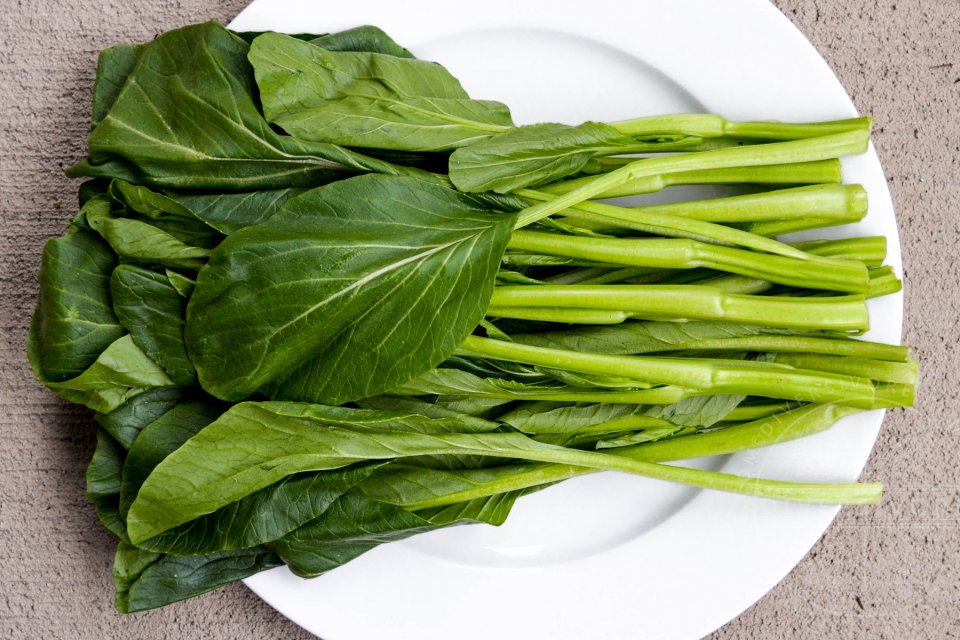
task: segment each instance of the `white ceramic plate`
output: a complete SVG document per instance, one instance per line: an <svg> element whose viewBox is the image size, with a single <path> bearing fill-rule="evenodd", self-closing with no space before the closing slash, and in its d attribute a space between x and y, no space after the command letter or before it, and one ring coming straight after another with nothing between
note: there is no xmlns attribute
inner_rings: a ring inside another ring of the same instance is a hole
<svg viewBox="0 0 960 640"><path fill-rule="evenodd" d="M787 504L690 489L610 473L578 478L520 500L503 527L479 525L442 530L378 548L321 578L303 581L282 568L247 579L248 586L285 616L326 640L435 639L699 638L742 612L783 578L823 533L838 510L834 507ZM237 30L329 32L364 24L377 24L421 58L439 61L458 77L473 97L501 100L510 106L517 122L611 120L668 112L714 111L733 119L821 120L854 116L853 104L822 58L784 16L764 0L562 1L487 0L482 3L427 1L352 0L344 3L318 3L307 0L256 0L230 25ZM883 420L880 411L851 417L832 430L807 439L703 463L732 473L806 481L851 481L858 478ZM843 161L846 180L866 185L872 210L863 223L831 231L831 235L882 234L889 238L889 263L900 271L899 245L892 207L879 161L872 149L867 155ZM871 302L872 339L894 343L900 341L902 296Z"/></svg>

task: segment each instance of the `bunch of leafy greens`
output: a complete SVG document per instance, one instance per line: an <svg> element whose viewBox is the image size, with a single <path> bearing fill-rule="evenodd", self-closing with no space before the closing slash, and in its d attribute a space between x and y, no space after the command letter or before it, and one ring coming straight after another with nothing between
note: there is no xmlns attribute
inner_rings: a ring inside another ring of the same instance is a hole
<svg viewBox="0 0 960 640"><path fill-rule="evenodd" d="M815 433L862 409L911 405L917 369L906 348L856 340L869 324L864 300L900 289L879 237L783 244L775 234L858 221L867 211L863 188L840 183L838 157L866 149L868 119L806 124L731 122L710 114L662 116L611 123L514 125L505 105L471 98L442 66L418 59L372 26L324 36L235 33L209 22L169 32L147 44L109 48L100 54L88 157L68 171L82 178L81 207L65 235L46 243L28 349L37 377L62 398L94 410L99 427L86 490L102 521L119 539L115 563L116 607L124 612L160 607L284 563L301 576L318 576L385 542L457 523L501 524L519 496L577 475L606 469L767 498L849 504L875 502L882 491L877 484L810 484L741 477L662 463L761 447ZM666 204L609 204L596 199L642 194L681 184L744 184L725 197Z"/></svg>

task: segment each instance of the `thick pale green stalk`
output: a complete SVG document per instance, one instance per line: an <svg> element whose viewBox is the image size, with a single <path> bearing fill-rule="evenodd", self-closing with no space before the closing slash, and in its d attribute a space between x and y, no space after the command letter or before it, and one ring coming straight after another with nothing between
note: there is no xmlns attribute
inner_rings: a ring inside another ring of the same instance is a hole
<svg viewBox="0 0 960 640"><path fill-rule="evenodd" d="M614 224L621 227L655 235L678 238L689 238L715 244L723 244L744 247L767 253L817 261L831 262L829 258L824 258L810 254L784 243L748 232L718 224L673 215L654 213L650 214L600 202L584 202L575 206L569 211L580 215L582 219L589 220L604 225ZM522 189L515 194L532 201L547 201L550 196L534 190Z"/></svg>
<svg viewBox="0 0 960 640"><path fill-rule="evenodd" d="M874 298L899 292L902 288L902 282L890 266L883 266L870 270L870 276L869 289L867 295L868 298Z"/></svg>
<svg viewBox="0 0 960 640"><path fill-rule="evenodd" d="M842 182L841 164L836 159L791 164L748 167L738 167L682 171L637 177L597 194L593 199L623 197L655 193L672 186L695 185L724 185L751 184L784 186L789 185L811 185ZM590 184L599 177L595 175L552 183L539 188L544 192L556 195L567 193Z"/></svg>
<svg viewBox="0 0 960 640"><path fill-rule="evenodd" d="M618 449L608 450L608 454L653 462L663 462L708 456L759 448L811 435L831 427L841 418L859 411L853 408L835 405L809 405L711 433L724 433L720 436L703 433ZM397 501L393 495L372 493L371 497L413 510L441 506L510 491L548 484L594 471L567 465L529 464L516 467L517 473L504 474L491 480L474 482L469 490L438 496L425 497L415 501Z"/></svg>
<svg viewBox="0 0 960 640"><path fill-rule="evenodd" d="M650 389L632 390L594 390L571 387L552 389L509 389L469 392L445 395L442 397L477 397L510 400L561 402L608 403L647 405L664 405L673 404L685 398L706 394L704 391L670 385Z"/></svg>
<svg viewBox="0 0 960 640"><path fill-rule="evenodd" d="M713 288L693 285L529 285L529 286L496 286L489 305L493 309L529 307L576 308L621 311L649 319L702 320L717 320L775 327L848 331L863 331L869 329L869 321L863 296L806 297L801 298L754 296L727 293Z"/></svg>
<svg viewBox="0 0 960 640"><path fill-rule="evenodd" d="M863 262L870 267L876 267L882 265L887 253L887 239L883 236L865 236L850 238L817 240L793 243L792 246L815 255Z"/></svg>
<svg viewBox="0 0 960 640"><path fill-rule="evenodd" d="M853 375L894 382L912 382L908 380L888 380L870 374L870 365L881 362L909 364L909 348L899 346L848 339L837 339L803 336L756 335L740 337L699 340L664 347L663 351L693 351L698 350L721 351L740 351L830 355L867 360L858 366L856 373L830 368L822 370L849 373ZM806 366L795 360L783 355L776 361L798 367L821 370L820 366ZM910 367L915 371L916 365L911 363ZM822 366L826 366L826 362L817 363Z"/></svg>
<svg viewBox="0 0 960 640"><path fill-rule="evenodd" d="M817 185L720 198L663 204L655 204L631 207L634 211L672 215L717 223L766 221L779 221L798 218L802 219L817 218L832 220L834 225L861 220L867 210L866 194L862 186L842 184ZM577 221L579 215L575 212L569 216L570 220ZM589 228L596 230L591 221L584 221L590 223ZM548 191L542 187L539 191Z"/></svg>
<svg viewBox="0 0 960 640"><path fill-rule="evenodd" d="M549 279L550 284L585 284L595 285L620 283L641 284L640 279L649 282L657 282L677 272L673 270L663 270L638 267L631 267L613 270L598 270L601 272L594 274L586 274L582 277L571 277L565 280L559 277Z"/></svg>
<svg viewBox="0 0 960 640"><path fill-rule="evenodd" d="M867 269L862 263L837 259L831 264L754 252L686 239L646 239L594 238L519 230L514 232L508 244L508 249L585 259L595 262L664 269L688 269L704 267L793 286L856 293L867 292L869 284Z"/></svg>
<svg viewBox="0 0 960 640"><path fill-rule="evenodd" d="M542 308L530 307L492 306L487 309L487 317L522 319L524 320L572 324L601 325L619 324L634 317L634 313L616 310L611 310L584 308L558 308L548 307Z"/></svg>
<svg viewBox="0 0 960 640"><path fill-rule="evenodd" d="M607 123L623 134L638 138L654 136L694 136L703 138L728 137L749 140L778 141L810 138L852 131L863 131L869 133L872 120L867 117L808 123L784 123L773 121L732 121L715 114L671 114L637 118Z"/></svg>
<svg viewBox="0 0 960 640"><path fill-rule="evenodd" d="M753 405L740 405L735 408L729 413L723 417L722 422L740 422L753 421L798 408L796 402L778 402L774 403L769 403Z"/></svg>
<svg viewBox="0 0 960 640"><path fill-rule="evenodd" d="M880 381L912 385L916 383L918 372L918 361L906 361L900 362L866 357L852 353L841 356L839 351L819 351L795 349L788 353L776 353L775 362L798 368L832 372L859 377L865 377Z"/></svg>
<svg viewBox="0 0 960 640"><path fill-rule="evenodd" d="M778 236L796 232L835 226L839 224L847 224L845 222L827 218L796 218L785 220L772 220L749 223L743 226L744 230L757 235L768 237ZM848 222L856 222L855 219Z"/></svg>
<svg viewBox="0 0 960 640"><path fill-rule="evenodd" d="M658 384L675 385L712 393L725 393L760 396L807 402L830 403L834 402L866 408L875 404L875 389L869 379L788 367L762 362L709 359L626 356L613 356L531 346L470 335L457 350L458 355L498 359L577 372L626 377Z"/></svg>
<svg viewBox="0 0 960 640"><path fill-rule="evenodd" d="M520 213L516 227L520 228L581 203L633 179L673 172L816 161L863 153L866 149L869 141L869 131L855 130L848 132L807 139L743 147L737 147L686 154L641 159L609 173L592 178L592 182L567 193L528 208Z"/></svg>
<svg viewBox="0 0 960 640"><path fill-rule="evenodd" d="M797 243L792 246L812 254L862 262L870 266L881 265L886 255L886 238L882 236L832 240L821 240ZM593 267L573 270L546 279L545 283L556 284L610 284L615 283L646 284L634 279L643 278L651 282L660 281L678 273L678 271L636 267L614 269ZM760 279L733 275L717 276L711 271L709 277L695 280L698 284L722 289L731 293L749 294L762 292L770 288L772 283ZM868 296L876 290L879 282L874 280L887 273L878 269L871 269Z"/></svg>

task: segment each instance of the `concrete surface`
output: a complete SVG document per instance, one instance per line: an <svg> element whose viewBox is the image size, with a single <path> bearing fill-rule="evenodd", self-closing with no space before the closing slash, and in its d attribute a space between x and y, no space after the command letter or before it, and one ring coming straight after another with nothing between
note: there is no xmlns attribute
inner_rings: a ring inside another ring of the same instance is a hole
<svg viewBox="0 0 960 640"><path fill-rule="evenodd" d="M960 212L960 4L955 0L820 1L779 0L775 1L828 59L862 112L874 115L878 124L875 141L889 179L903 239L907 281L905 342L914 346L923 364L919 408L890 413L864 477L888 483L889 496L879 508L846 510L798 567L760 602L711 637L715 640L741 638L950 638L960 634L960 481L956 459L960 443L960 372L958 362ZM147 40L160 31L204 19L230 20L246 1L152 0L64 3L53 0L1 0L0 11L0 357L0 638L180 640L198 638L306 639L311 636L285 620L239 584L156 612L123 617L113 611L110 571L114 544L84 499L83 474L94 441L89 415L56 399L33 380L23 354L28 319L35 301L38 260L43 240L61 233L76 201L76 185L62 175L62 168L83 156L96 52L113 43Z"/></svg>

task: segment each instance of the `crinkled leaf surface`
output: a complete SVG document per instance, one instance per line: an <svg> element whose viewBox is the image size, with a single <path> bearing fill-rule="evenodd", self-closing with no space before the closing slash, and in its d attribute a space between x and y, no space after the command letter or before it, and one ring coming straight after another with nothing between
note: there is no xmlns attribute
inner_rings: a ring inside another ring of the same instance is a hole
<svg viewBox="0 0 960 640"><path fill-rule="evenodd" d="M174 528L155 537L138 543L140 548L182 555L195 555L248 548L274 541L319 516L336 500L356 483L370 476L377 469L377 464L367 464L341 470L296 474L253 493L216 511Z"/></svg>
<svg viewBox="0 0 960 640"><path fill-rule="evenodd" d="M196 384L196 372L187 354L183 336L185 323L186 301L172 284L166 273L158 273L138 266L123 264L115 269L111 278L111 289L115 311L122 324L129 332L134 342L154 361L163 368L178 385L189 386Z"/></svg>
<svg viewBox="0 0 960 640"><path fill-rule="evenodd" d="M156 608L199 595L229 583L283 564L275 553L262 547L197 556L180 557L143 550L122 541L118 546L114 564L114 580L116 591L115 607L123 614Z"/></svg>
<svg viewBox="0 0 960 640"><path fill-rule="evenodd" d="M305 188L288 188L234 193L208 193L169 192L167 198L187 208L197 217L223 234L227 235L245 227L261 223L271 217L286 201L307 191Z"/></svg>
<svg viewBox="0 0 960 640"><path fill-rule="evenodd" d="M410 178L369 175L325 186L288 201L281 211L262 224L233 233L212 254L208 265L201 271L188 307L186 336L189 353L206 391L227 400L240 400L261 389L271 398L338 404L380 393L437 365L459 345L482 318L491 294L499 262L513 225L515 215L492 212L475 199L442 186Z"/></svg>
<svg viewBox="0 0 960 640"><path fill-rule="evenodd" d="M356 172L374 171L404 174L407 170L328 144L305 143L276 133L262 117L256 105L256 87L247 57L248 44L217 23L209 22L170 31L132 52L117 52L111 65L112 81L101 89L95 113L103 116L89 139L90 158L74 167L69 175L117 178L153 187L242 191L322 184ZM121 73L130 70L120 89L115 90Z"/></svg>
<svg viewBox="0 0 960 640"><path fill-rule="evenodd" d="M156 466L193 436L216 419L223 409L217 404L191 400L186 400L178 403L144 427L129 449L123 470L120 497L120 511L125 518L141 486ZM185 480L188 481L191 474L187 469Z"/></svg>
<svg viewBox="0 0 960 640"><path fill-rule="evenodd" d="M40 295L31 326L28 352L37 376L47 382L61 382L77 376L90 366L107 347L126 333L112 310L110 291L110 276L116 263L116 258L107 245L93 233L77 232L49 240L45 245L40 271Z"/></svg>
<svg viewBox="0 0 960 640"><path fill-rule="evenodd" d="M167 387L176 385L168 375L137 346L128 334L119 338L109 345L86 370L76 377L67 380L53 381L44 378L36 371L38 379L63 399L86 406L101 413L109 413L133 397L152 387Z"/></svg>
<svg viewBox="0 0 960 640"><path fill-rule="evenodd" d="M450 157L449 172L451 180L460 190L471 192L494 191L503 193L530 186L546 183L577 173L594 155L615 153L619 150L627 151L634 141L605 123L587 122L577 126L549 123L522 126L456 150Z"/></svg>
<svg viewBox="0 0 960 640"><path fill-rule="evenodd" d="M127 261L143 264L156 265L193 270L199 269L205 262L210 251L206 248L191 246L156 226L141 220L118 216L112 212L100 209L87 211L86 223L104 238L117 255Z"/></svg>
<svg viewBox="0 0 960 640"><path fill-rule="evenodd" d="M179 387L156 387L147 390L131 398L119 407L108 413L96 415L96 420L124 449L128 449L146 426L177 405L184 395Z"/></svg>
<svg viewBox="0 0 960 640"><path fill-rule="evenodd" d="M412 53L397 43L387 34L376 26L365 25L339 32L328 34L311 39L311 43L330 51L345 51L378 53L403 58L415 58Z"/></svg>
<svg viewBox="0 0 960 640"><path fill-rule="evenodd" d="M251 46L249 58L254 67L266 118L298 139L360 147L415 151L433 151L457 148L512 127L509 109L501 103L471 99L456 79L442 66L429 62L369 52L333 52L311 43L280 34L268 33L257 37Z"/></svg>
<svg viewBox="0 0 960 640"><path fill-rule="evenodd" d="M164 459L145 480L127 515L127 524L131 541L137 543L235 502L292 474L341 468L360 462L430 455L487 455L497 457L553 461L574 452L537 442L519 433L424 433L399 429L389 430L378 419L379 427L371 430L339 424L341 408L330 408L336 419L330 425L321 417L328 409L318 405L310 409L307 417L296 417L270 410L270 404L246 402L234 406ZM363 411L358 410L358 424L362 424ZM407 416L399 414L398 427Z"/></svg>

